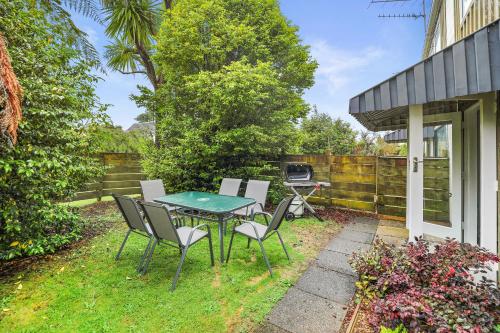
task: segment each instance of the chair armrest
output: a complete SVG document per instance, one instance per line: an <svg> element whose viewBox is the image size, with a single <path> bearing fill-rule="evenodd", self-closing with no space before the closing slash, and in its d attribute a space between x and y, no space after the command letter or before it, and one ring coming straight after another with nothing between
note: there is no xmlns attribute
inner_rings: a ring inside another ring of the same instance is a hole
<svg viewBox="0 0 500 333"><path fill-rule="evenodd" d="M242 220L242 222L247 223L249 223L253 228L256 236L260 239L261 237L258 233L257 228L254 221ZM263 234L262 238L264 236Z"/></svg>
<svg viewBox="0 0 500 333"><path fill-rule="evenodd" d="M187 246L189 246L191 242L192 237L195 231L203 227L206 227L209 237L211 237L211 231L209 226L207 225L209 224L200 224L193 228L192 229L188 237L188 239L186 245Z"/></svg>

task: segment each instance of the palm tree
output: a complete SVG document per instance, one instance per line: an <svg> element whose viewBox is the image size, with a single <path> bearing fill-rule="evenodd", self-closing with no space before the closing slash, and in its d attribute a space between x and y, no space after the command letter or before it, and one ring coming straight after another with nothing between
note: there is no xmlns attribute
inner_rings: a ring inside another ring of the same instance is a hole
<svg viewBox="0 0 500 333"><path fill-rule="evenodd" d="M53 19L65 24L69 32L72 32L72 36L70 41L77 49L81 50L88 60L93 61L96 68L103 70L98 53L94 46L88 41L88 35L77 27L73 21L70 12L67 10L72 10L92 19L101 24L104 23L101 17L101 12L98 3L94 0L35 0L31 4L43 10L48 15L49 19Z"/></svg>
<svg viewBox="0 0 500 333"><path fill-rule="evenodd" d="M172 5L172 0L156 1L158 0L101 0L104 16L104 21L106 25L106 33L109 37L115 39L113 43L107 46L105 56L109 67L124 74L145 74L155 90L163 81L162 77L157 71L152 59L154 39L159 29L162 11L170 9Z"/></svg>

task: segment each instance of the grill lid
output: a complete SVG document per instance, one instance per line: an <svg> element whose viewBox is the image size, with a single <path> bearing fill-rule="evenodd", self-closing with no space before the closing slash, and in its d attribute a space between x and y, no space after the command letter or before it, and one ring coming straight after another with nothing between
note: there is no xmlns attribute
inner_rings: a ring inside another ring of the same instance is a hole
<svg viewBox="0 0 500 333"><path fill-rule="evenodd" d="M293 182L308 181L312 180L314 173L313 168L310 164L299 162L288 162L285 166L284 171L286 180L289 182Z"/></svg>

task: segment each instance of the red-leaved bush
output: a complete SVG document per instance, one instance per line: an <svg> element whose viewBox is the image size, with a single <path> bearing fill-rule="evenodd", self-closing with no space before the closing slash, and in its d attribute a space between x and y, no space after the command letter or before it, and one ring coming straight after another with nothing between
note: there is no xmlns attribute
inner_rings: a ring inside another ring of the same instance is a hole
<svg viewBox="0 0 500 333"><path fill-rule="evenodd" d="M387 244L380 240L376 240L371 250L361 254L354 254L351 258L351 264L359 276L357 296L368 302L371 309L369 317L370 323L377 332L381 326L394 328L402 324L411 332L435 332L439 333L456 332L469 332L474 333L495 332L495 325L500 323L500 293L494 282L485 278L483 274L487 272L492 264L499 262L499 257L480 247L462 243L449 239L433 248L422 237L401 247Z"/></svg>

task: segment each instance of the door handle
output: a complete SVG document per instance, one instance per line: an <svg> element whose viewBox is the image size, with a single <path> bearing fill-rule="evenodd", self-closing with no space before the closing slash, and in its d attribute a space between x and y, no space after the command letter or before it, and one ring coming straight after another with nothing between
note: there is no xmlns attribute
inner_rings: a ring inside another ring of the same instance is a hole
<svg viewBox="0 0 500 333"><path fill-rule="evenodd" d="M423 163L425 161L423 160L419 161L417 157L414 157L413 160L413 172L418 172L418 165L419 163Z"/></svg>

